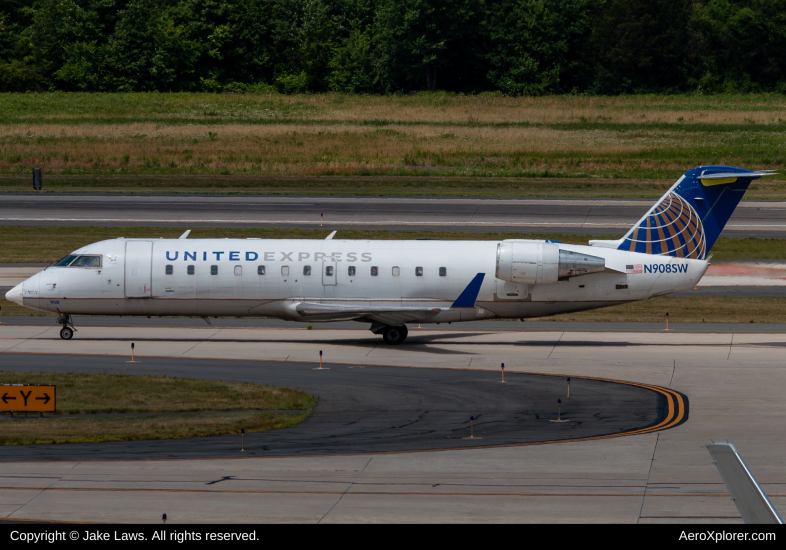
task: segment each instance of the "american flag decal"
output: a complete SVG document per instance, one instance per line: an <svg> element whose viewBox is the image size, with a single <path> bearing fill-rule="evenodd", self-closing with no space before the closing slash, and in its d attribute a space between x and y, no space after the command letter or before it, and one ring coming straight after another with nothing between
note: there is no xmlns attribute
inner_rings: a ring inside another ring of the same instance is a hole
<svg viewBox="0 0 786 550"><path fill-rule="evenodd" d="M643 264L630 264L626 265L626 274L642 274L643 272Z"/></svg>

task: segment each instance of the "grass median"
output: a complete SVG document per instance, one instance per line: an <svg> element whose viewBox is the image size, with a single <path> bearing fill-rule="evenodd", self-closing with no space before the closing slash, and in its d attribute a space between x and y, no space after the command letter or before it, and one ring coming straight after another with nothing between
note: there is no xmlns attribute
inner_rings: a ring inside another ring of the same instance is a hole
<svg viewBox="0 0 786 550"><path fill-rule="evenodd" d="M42 93L0 95L0 173L19 176L0 179L0 191L29 191L29 168L41 166L45 174L44 191L175 193L200 192L316 195L455 196L652 197L690 167L707 164L728 164L754 168L782 169L786 164L782 143L786 128L786 104L781 94L759 94L707 96L689 95L503 97L424 93L408 96L358 96L339 94L278 95L174 94L149 93L117 94ZM786 198L783 186L756 182L748 198ZM333 176L339 179L320 179L313 176Z"/></svg>
<svg viewBox="0 0 786 550"><path fill-rule="evenodd" d="M57 386L57 413L44 418L3 415L0 421L0 445L12 445L151 440L235 434L242 428L248 433L291 427L303 421L316 404L316 398L298 390L248 383L161 377L105 374L0 372L0 384L51 384Z"/></svg>

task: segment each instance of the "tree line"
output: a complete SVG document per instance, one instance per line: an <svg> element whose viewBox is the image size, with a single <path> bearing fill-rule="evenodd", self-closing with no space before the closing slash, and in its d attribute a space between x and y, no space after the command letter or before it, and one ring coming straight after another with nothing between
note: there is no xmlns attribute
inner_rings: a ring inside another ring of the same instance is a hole
<svg viewBox="0 0 786 550"><path fill-rule="evenodd" d="M0 91L264 91L274 88L283 93L335 91L354 93L397 93L437 89L468 93L498 91L507 95L536 95L558 93L737 92L786 91L786 0L0 0Z"/></svg>

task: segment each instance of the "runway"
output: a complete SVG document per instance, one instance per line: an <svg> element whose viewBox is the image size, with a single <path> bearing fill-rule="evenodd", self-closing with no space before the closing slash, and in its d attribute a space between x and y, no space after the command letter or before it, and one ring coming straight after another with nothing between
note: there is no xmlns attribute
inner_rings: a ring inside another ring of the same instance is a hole
<svg viewBox="0 0 786 550"><path fill-rule="evenodd" d="M623 234L654 204L654 200L617 200L595 199L569 200L545 199L471 199L273 197L246 196L179 196L63 195L2 194L0 198L0 224L36 226L173 226L187 228L212 227L272 227L337 230L346 229L392 229L414 231L457 231L468 232L511 231L530 233ZM735 211L724 231L724 236L782 237L786 231L786 201L743 201Z"/></svg>
<svg viewBox="0 0 786 550"><path fill-rule="evenodd" d="M171 366L160 358L179 358L178 364L195 365L179 373L220 376L219 359L229 374L247 364L246 376L263 376L265 363L302 370L316 363L320 349L331 366L321 384L364 376L370 367L420 375L396 374L410 396L423 395L418 387L437 368L461 373L480 387L482 377L498 377L500 361L506 363L506 372L606 378L669 388L690 398L690 415L686 423L664 431L589 441L472 449L291 457L90 461L74 458L44 462L5 462L0 477L0 517L31 520L155 522L166 512L170 522L570 522L650 523L655 522L740 522L740 518L703 444L713 440L733 442L779 511L786 509L786 475L781 458L786 451L782 389L786 381L782 358L786 337L784 333L744 333L604 332L587 328L587 332L537 331L414 330L402 346L386 346L366 330L320 330L261 328L148 328L82 327L71 342L61 342L54 326L9 326L0 324L0 365L22 362L51 368L96 368L136 374ZM135 341L138 364L118 362ZM64 446L49 447L56 454Z"/></svg>

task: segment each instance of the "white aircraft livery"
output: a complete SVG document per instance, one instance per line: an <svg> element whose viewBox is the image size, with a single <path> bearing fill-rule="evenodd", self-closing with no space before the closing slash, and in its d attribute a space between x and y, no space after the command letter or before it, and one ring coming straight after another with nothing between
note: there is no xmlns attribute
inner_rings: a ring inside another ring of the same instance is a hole
<svg viewBox="0 0 786 550"><path fill-rule="evenodd" d="M407 336L406 323L445 323L494 318L529 318L610 306L693 288L707 271L710 250L753 179L773 173L721 166L707 166L690 169L619 241L591 241L588 246L533 240L467 241L412 240L408 241L332 239L334 233L324 240L187 239L188 231L179 239L112 239L84 246L7 292L6 299L28 307L58 313L62 339L72 339L75 330L72 315L203 316L269 317L304 322L351 320L365 322L389 344L400 344Z"/></svg>

